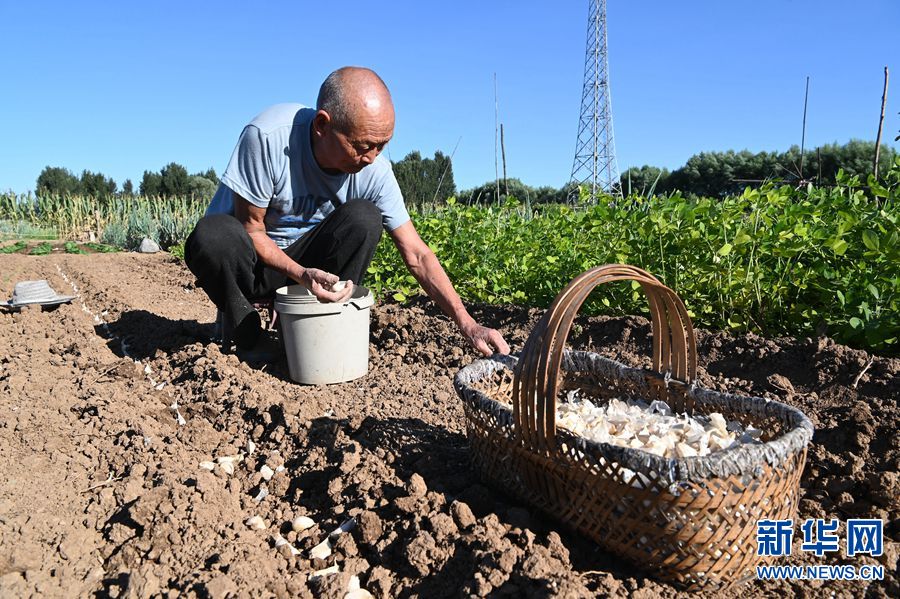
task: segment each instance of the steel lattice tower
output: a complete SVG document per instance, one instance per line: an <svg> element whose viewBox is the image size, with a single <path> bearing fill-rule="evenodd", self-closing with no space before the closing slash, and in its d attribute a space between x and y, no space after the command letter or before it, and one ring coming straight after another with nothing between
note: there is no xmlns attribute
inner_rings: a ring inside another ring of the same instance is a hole
<svg viewBox="0 0 900 599"><path fill-rule="evenodd" d="M614 143L611 101L608 72L606 19L606 0L590 0L582 99L575 155L571 178L572 183L588 186L592 202L602 192L612 195L622 195Z"/></svg>

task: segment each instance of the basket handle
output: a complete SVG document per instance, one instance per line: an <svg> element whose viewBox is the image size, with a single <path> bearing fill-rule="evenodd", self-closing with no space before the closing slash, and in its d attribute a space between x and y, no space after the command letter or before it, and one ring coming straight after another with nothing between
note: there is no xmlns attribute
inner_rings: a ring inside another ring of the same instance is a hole
<svg viewBox="0 0 900 599"><path fill-rule="evenodd" d="M613 264L596 267L577 276L560 293L529 336L514 372L513 391L513 416L519 440L534 448L553 450L556 446L556 400L560 379L559 375L565 344L575 317L590 293L597 286L609 282L629 280L638 282L649 302L652 326L652 368L659 376L647 378L658 398L669 401L675 411L688 411L693 407L685 404L687 387L696 377L697 356L695 335L690 318L682 300L650 273L629 265Z"/></svg>

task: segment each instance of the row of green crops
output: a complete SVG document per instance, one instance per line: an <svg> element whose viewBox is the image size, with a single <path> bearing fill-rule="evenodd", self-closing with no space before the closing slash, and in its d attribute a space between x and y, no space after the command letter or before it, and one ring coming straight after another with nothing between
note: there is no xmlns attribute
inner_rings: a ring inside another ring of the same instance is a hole
<svg viewBox="0 0 900 599"><path fill-rule="evenodd" d="M608 263L628 263L651 271L683 298L697 326L772 334L813 335L823 332L850 345L894 353L900 348L900 241L898 205L900 161L880 184L870 180L864 188L857 179L842 178L840 187L799 189L769 184L726 199L689 199L676 194L648 199L632 198L609 205L581 208L553 205L531 209L511 203L501 207L470 207L452 204L415 219L420 234L436 252L463 298L492 303L514 303L545 307L574 276L591 267ZM398 290L394 297L401 299L418 289L391 243L382 242L368 274L370 285L377 290ZM619 285L596 290L583 311L592 314L635 314L647 309L638 286Z"/></svg>
<svg viewBox="0 0 900 599"><path fill-rule="evenodd" d="M898 200L900 193L900 162L899 158L881 181L839 177L838 186L794 188L769 184L726 199L689 198L676 194L648 198L633 197L612 203L578 207L558 205L523 206L512 199L502 206L476 207L449 202L412 215L419 232L437 254L461 295L467 300L545 307L575 275L594 266L609 263L630 263L654 273L683 298L697 326L769 334L815 335L823 332L851 345L897 354L900 345L900 243ZM114 198L101 205L86 197L20 198L0 195L0 223L54 230L64 239L79 239L92 230L106 243L132 249L147 235L179 256L185 238L205 209L207 200L140 198ZM398 301L418 292L418 285L405 268L394 246L385 239L379 246L367 277L367 284L378 294L392 293ZM590 314L633 314L645 311L644 298L637 286L619 285L596 290L583 311Z"/></svg>
<svg viewBox="0 0 900 599"><path fill-rule="evenodd" d="M12 231L32 230L49 231L56 237L63 239L79 239L88 237L91 232L104 243L132 250L138 246L144 237L149 237L167 248L183 242L208 205L208 199L134 197L130 196L112 197L99 202L88 196L57 196L51 195L38 197L8 194L0 196L0 222Z"/></svg>

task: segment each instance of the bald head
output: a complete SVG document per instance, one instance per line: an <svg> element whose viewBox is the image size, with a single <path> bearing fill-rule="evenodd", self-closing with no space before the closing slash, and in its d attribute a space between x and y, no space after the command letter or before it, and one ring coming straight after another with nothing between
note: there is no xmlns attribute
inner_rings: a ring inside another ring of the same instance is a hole
<svg viewBox="0 0 900 599"><path fill-rule="evenodd" d="M388 120L393 124L394 116L393 106L390 94L383 80L371 69L360 67L343 67L331 73L325 80L320 88L316 106L317 110L325 111L330 116L332 125L339 131L347 132L353 128L355 123L369 119Z"/></svg>

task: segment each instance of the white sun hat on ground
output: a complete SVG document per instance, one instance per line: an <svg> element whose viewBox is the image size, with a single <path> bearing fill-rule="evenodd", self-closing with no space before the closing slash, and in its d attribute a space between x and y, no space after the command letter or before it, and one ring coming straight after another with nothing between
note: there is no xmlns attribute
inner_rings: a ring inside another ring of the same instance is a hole
<svg viewBox="0 0 900 599"><path fill-rule="evenodd" d="M46 280L36 280L34 281L24 281L16 283L12 297L9 301L0 301L0 306L15 309L28 305L55 306L64 303L70 302L76 296L67 296L61 295L51 288Z"/></svg>

